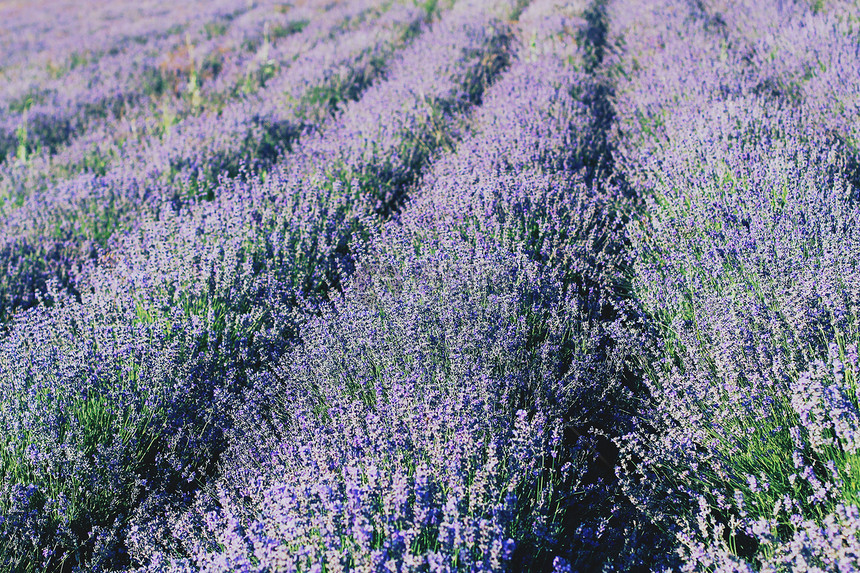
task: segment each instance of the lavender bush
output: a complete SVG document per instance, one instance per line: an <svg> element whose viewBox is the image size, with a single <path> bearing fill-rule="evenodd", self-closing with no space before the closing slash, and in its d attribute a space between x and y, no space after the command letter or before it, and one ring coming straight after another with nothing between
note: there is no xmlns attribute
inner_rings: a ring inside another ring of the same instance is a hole
<svg viewBox="0 0 860 573"><path fill-rule="evenodd" d="M208 423L205 405L207 377L194 345L186 343L192 332L177 329L167 321L142 320L133 314L122 315L102 301L89 299L81 305L55 292L54 307L23 316L3 343L2 361L3 427L2 487L0 498L3 513L0 561L7 570L52 570L69 566L118 567L129 562L121 540L132 516L130 510L153 496L182 496L197 473L207 468L219 440L219 430Z"/></svg>

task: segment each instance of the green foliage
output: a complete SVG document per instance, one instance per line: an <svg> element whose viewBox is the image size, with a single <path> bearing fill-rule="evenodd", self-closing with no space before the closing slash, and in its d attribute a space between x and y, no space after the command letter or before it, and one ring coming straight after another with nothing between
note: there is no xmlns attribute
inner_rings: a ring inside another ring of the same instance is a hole
<svg viewBox="0 0 860 573"><path fill-rule="evenodd" d="M16 135L18 143L16 150L16 158L22 163L26 164L28 160L28 146L27 123L26 114L21 124L16 130Z"/></svg>
<svg viewBox="0 0 860 573"><path fill-rule="evenodd" d="M169 90L169 84L166 78L160 69L156 67L148 66L142 69L139 75L141 87L144 93L154 98L159 98Z"/></svg>
<svg viewBox="0 0 860 573"><path fill-rule="evenodd" d="M439 0L413 0L414 5L422 9L425 13L427 18L430 19L439 12Z"/></svg>
<svg viewBox="0 0 860 573"><path fill-rule="evenodd" d="M225 34L228 28L226 22L207 22L204 26L204 31L206 35L207 40L212 40L213 38L221 36Z"/></svg>
<svg viewBox="0 0 860 573"><path fill-rule="evenodd" d="M272 40L277 40L302 32L308 25L311 22L305 18L300 20L294 20L282 25L279 24L274 26L269 29L269 34Z"/></svg>
<svg viewBox="0 0 860 573"><path fill-rule="evenodd" d="M13 113L25 113L36 103L40 103L45 95L38 91L32 91L16 99L12 99L9 104L9 111Z"/></svg>

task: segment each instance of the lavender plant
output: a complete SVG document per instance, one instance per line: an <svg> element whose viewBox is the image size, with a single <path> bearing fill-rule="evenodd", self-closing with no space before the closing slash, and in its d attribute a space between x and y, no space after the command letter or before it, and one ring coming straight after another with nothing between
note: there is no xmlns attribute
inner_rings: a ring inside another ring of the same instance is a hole
<svg viewBox="0 0 860 573"><path fill-rule="evenodd" d="M250 564L255 556L261 567L378 567L391 560L413 566L500 569L513 557L514 539L536 528L552 536L554 512L563 501L548 483L573 485L584 476L565 456L586 456L585 452L560 454L561 418L524 409L530 402L517 397L539 383L540 372L550 377L565 326L549 327L542 351L529 345L532 330L547 325L531 313L540 312L538 284L507 274L530 294L488 279L503 276L497 257L466 248L453 260L454 244L433 256L403 262L436 278L388 276L355 292L356 301L345 301L306 331L303 349L259 377L244 400L221 489L221 514L208 519L210 541L196 533L195 512L175 525L196 567L205 570ZM267 433L250 441L241 438L254 427ZM485 266L481 276L460 265ZM256 508L247 510L242 497L251 496ZM502 394L513 403L497 411ZM466 284L452 284L449 273L454 272Z"/></svg>
<svg viewBox="0 0 860 573"><path fill-rule="evenodd" d="M158 498L185 495L198 472L204 471L218 447L220 430L214 426L204 401L207 391L206 373L189 338L194 332L178 330L167 321L141 320L133 314L123 314L99 299L87 299L81 305L55 291L53 308L36 309L19 318L15 328L3 342L0 388L3 403L0 468L0 566L9 571L57 570L71 567L118 568L129 563L123 540L136 505L158 506Z"/></svg>

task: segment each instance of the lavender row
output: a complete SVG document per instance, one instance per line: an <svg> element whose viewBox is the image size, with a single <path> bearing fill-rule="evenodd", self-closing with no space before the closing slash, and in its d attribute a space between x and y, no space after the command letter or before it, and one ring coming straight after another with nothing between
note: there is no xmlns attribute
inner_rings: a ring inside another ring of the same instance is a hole
<svg viewBox="0 0 860 573"><path fill-rule="evenodd" d="M96 2L65 2L61 0L52 0L39 9L19 3L9 3L2 6L0 56L4 71L27 65L44 66L65 61L70 54L107 53L131 41L149 39L168 33L172 23L184 23L200 17L212 18L221 13L246 10L249 3L232 0L219 2L196 2L180 4L169 4L160 0L114 3L107 5Z"/></svg>
<svg viewBox="0 0 860 573"><path fill-rule="evenodd" d="M313 82L306 75L319 75L341 63L337 61L332 62L331 47L322 45L324 41L340 40L347 43L338 47L346 51L358 39L370 36L360 47L367 48L371 43L377 11L375 5L365 2L352 2L326 12L324 18L317 18L301 33L286 39L278 45L281 52L278 56L293 64L286 67L281 83L303 85ZM198 129L212 123L229 103L225 102L205 113L203 118L182 118L185 113L180 109L142 110L142 116L122 120L118 128L122 133L121 138L138 142L123 143L113 150L114 143L110 143L108 149L100 149L95 155L116 157L113 162L120 162L127 154L126 161L152 161L165 153L158 151L158 141L164 137L182 138L184 129ZM31 171L36 173L10 174L5 192L16 197L19 201L34 189L40 189L50 182L50 170L55 167L52 163L67 163L69 172L109 170L110 165L99 165L87 156L93 139L105 136L102 132L86 138L85 143L61 158ZM247 115L270 99L289 109L291 101L300 99L302 88L291 88L289 94L283 94L284 86L275 85L266 93L262 93L248 101L241 100L232 104L232 112L229 108L226 113L235 116L243 111ZM239 139L247 138L246 134L237 132L230 134ZM347 61L355 54L349 50L343 57ZM148 158L146 154L151 147L152 157ZM349 28L354 25L359 26L354 31Z"/></svg>
<svg viewBox="0 0 860 573"><path fill-rule="evenodd" d="M282 10L267 6L243 13L230 11L219 18L190 22L185 33L177 32L162 39L128 47L118 54L82 64L54 78L27 75L7 84L7 89L17 89L5 103L9 113L3 118L1 158L14 153L19 161L32 161L34 153L50 156L72 139L95 129L107 129L119 120L145 122L149 115L160 114L162 122L173 122L204 107L221 106L224 98L255 89L292 58L309 38L327 36L331 23L324 10L313 6ZM307 28L302 41L290 41L289 36ZM340 8L333 12L349 18L351 10Z"/></svg>
<svg viewBox="0 0 860 573"><path fill-rule="evenodd" d="M267 166L292 145L302 132L319 128L343 101L358 97L372 80L386 71L386 62L406 38L413 34L424 12L394 6L379 19L370 19L365 26L321 44L301 56L270 89L263 92L259 98L241 101L217 114L208 114L188 119L150 147L131 148L114 169L104 175L82 175L34 195L7 216L4 260L7 269L4 302L7 309L30 305L48 277L56 277L66 285L72 285L76 268L90 260L95 249L106 247L114 236L133 227L142 216L153 215L174 205L197 200L191 193L211 194L218 179L238 175L240 166L253 172ZM341 22L343 13L332 12L333 22ZM353 12L356 7L353 3L346 11Z"/></svg>
<svg viewBox="0 0 860 573"><path fill-rule="evenodd" d="M374 3L356 1L342 4L318 14L316 9L294 10L288 12L300 26L291 30L295 32L273 45L263 44L253 58L261 62L244 62L249 68L246 77L237 85L236 70L223 69L216 79L222 80L222 85L213 88L209 83L189 82L188 87L194 84L196 90L182 91L178 98L168 97L134 109L127 109L124 114L84 133L55 155L45 154L28 157L26 163L14 162L5 165L2 181L3 191L12 209L29 196L61 184L63 178L72 177L83 172L103 175L122 162L148 162L163 160L159 142L165 138L194 138L183 134L186 130L202 130L209 126L223 114L228 116L251 115L243 121L247 124L254 116L256 108L271 100L289 108L291 99L297 99L294 87L288 97L277 85L250 98L245 97L282 74L300 87L308 83L301 72L319 74L334 67L329 60L331 47L324 43L338 39L348 42L350 37L372 39L371 32L378 10ZM265 38L268 21L250 26ZM246 132L226 132L240 142L252 136ZM347 59L355 54L347 45L339 46ZM194 71L197 67L191 61L174 65ZM263 65L269 72L261 75L257 65ZM234 67L242 68L243 58L239 57ZM192 54L184 53L186 60ZM270 16L266 11L261 16Z"/></svg>
<svg viewBox="0 0 860 573"><path fill-rule="evenodd" d="M210 217L222 216L224 235L195 237L194 220L152 222L153 227L163 226L167 243L182 264L172 267L155 252L118 251L101 257L94 294L83 292L80 304L51 289L50 303L20 315L3 344L10 365L3 368L3 394L14 407L3 411L5 449L17 455L3 458L3 554L6 564L19 557L36 568L43 563L50 568L63 563L127 568L150 558L139 550L138 531L166 532L151 525L151 518L187 507L190 494L204 484L222 447L223 432L229 425L215 398L244 384L251 373L264 367L258 347L266 340L283 345L279 335L290 317L289 301L265 299L265 279L233 245L241 245L259 219L251 214L240 226L231 217L239 208L220 195ZM487 54L500 54L502 32L479 7L458 9L409 49L371 98L348 106L333 132L360 127L356 122L380 118L367 101L394 105L388 129L409 118L407 104L417 97L404 86L421 86L433 102L469 102L460 91L470 88L473 97L492 76L483 75L487 62L497 66ZM327 145L320 136L307 145L317 159ZM123 271L137 254L140 273L129 276ZM269 292L289 293L292 285L272 283ZM337 155L324 164L308 164L308 170L337 165ZM279 237L270 230L258 229L262 237Z"/></svg>
<svg viewBox="0 0 860 573"><path fill-rule="evenodd" d="M834 138L830 126L845 126L837 101L851 101L850 91L830 83L826 106L816 94L816 77L802 77L810 70L838 64L836 59L824 65L813 52L806 61L772 58L774 44L786 49L825 29L845 45L851 41L833 14L814 14L807 6L789 5L757 10L756 26L738 26L740 9L714 28L712 17L666 10L656 67L634 74L621 100L633 104L623 119L644 145L625 145L624 174L643 198L643 214L631 227L637 300L662 335L643 356L652 405L641 414L649 424L619 443L634 471L628 477L629 494L677 536L678 552L688 570L704 568L776 571L820 567L826 570L857 567L858 544L857 493L850 467L856 464L853 436L860 418L851 389L851 357L856 347L855 275L857 218L845 169L844 130ZM691 43L691 22L700 25Z"/></svg>
<svg viewBox="0 0 860 573"><path fill-rule="evenodd" d="M663 198L653 191L660 189L671 171L663 169L669 129L666 125L684 108L700 113L721 99L738 98L748 90L739 71L743 66L722 30L707 27L710 19L683 3L668 1L645 5L619 1L609 6L611 45L615 47L607 61L608 70L616 79L616 120L613 130L616 169L646 204L659 205ZM707 429L695 423L701 415L690 416L690 408L677 410L681 414L672 421L673 399L662 392L662 381L655 371L673 368L675 347L683 354L684 347L674 345L671 328L659 327L674 316L675 312L656 313L648 303L649 291L655 291L659 284L653 280L634 288L636 300L649 315L640 328L632 320L628 330L643 332L630 346L637 348L648 393L641 406L637 431L617 442L622 451L623 482L628 496L642 508L644 514L671 533L676 538L674 551L683 562L690 561L695 571L696 563L681 532L696 526L697 506L685 476L701 474L701 468L692 456L672 464L667 453L696 452L695 441L684 440L698 428ZM648 228L650 208L644 216L633 218L629 234L642 238L636 243L642 251L651 234L637 230L636 225ZM641 250L633 261L638 279L646 266ZM663 256L664 261L678 258L674 245L672 253ZM656 341L647 336L655 330L660 334ZM688 240L695 241L698 234L691 232ZM703 387L712 382L705 376ZM697 405L697 396L689 401ZM658 405L648 404L648 397Z"/></svg>
<svg viewBox="0 0 860 573"><path fill-rule="evenodd" d="M580 7L540 1L524 12L520 59L488 93L474 120L478 130L433 167L418 196L372 243L340 295L302 330L304 345L256 377L242 397L224 407L235 416L222 480L191 512L160 523L191 556L188 560L171 559L169 546L150 528L137 531L144 552L161 558L149 570L303 569L321 566L333 570L518 570L549 565L559 571L599 564L592 552L611 537L596 537L597 523L572 524L570 519L606 502L604 485L585 479L596 452L596 433L565 440L571 428L620 422L612 412L619 389L613 385L609 361L601 362L601 332L586 303L564 288L570 262L593 269L593 275L612 275L610 260L601 266L579 258L601 250L597 229L607 222L606 207L577 176L588 151L589 110L573 96L591 81L566 63L581 59L571 40L582 24ZM537 229L522 228L533 220Z"/></svg>
<svg viewBox="0 0 860 573"><path fill-rule="evenodd" d="M54 150L88 125L122 113L124 107L137 104L164 89L157 81L167 79L163 76L172 63L165 55L185 51L193 35L196 44L199 36L205 36L204 22L222 23L242 12L245 8L233 0L212 13L208 10L200 14L205 20L188 19L164 33L152 37L142 36L136 41L114 48L113 53L100 55L80 53L67 65L53 63L5 71L6 80L0 107L3 111L0 144L0 159L17 152L23 160L36 149ZM45 38L54 39L52 35L46 34Z"/></svg>
<svg viewBox="0 0 860 573"><path fill-rule="evenodd" d="M241 275L253 272L260 284L275 284L289 292L320 293L337 283L340 265L349 264L349 242L362 236L398 207L432 155L450 145L463 127L464 113L479 100L484 89L507 63L509 35L505 28L478 7L467 5L453 11L406 50L392 65L387 81L373 85L360 100L347 106L334 122L321 133L303 141L302 145L271 170L265 180L236 181L218 190L214 201L161 217L147 225L116 251L125 257L118 265L127 276L181 276L181 280L173 279L172 296L217 297L234 290ZM234 302L247 300L251 292L234 298Z"/></svg>

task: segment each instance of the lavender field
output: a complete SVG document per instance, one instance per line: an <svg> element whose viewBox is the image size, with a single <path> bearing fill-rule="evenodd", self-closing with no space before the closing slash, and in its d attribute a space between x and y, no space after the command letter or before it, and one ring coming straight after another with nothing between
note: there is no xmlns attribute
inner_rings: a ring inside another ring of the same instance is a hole
<svg viewBox="0 0 860 573"><path fill-rule="evenodd" d="M633 571L860 572L860 4L853 0L83 0L7 0L0 10L0 572L554 572Z"/></svg>

